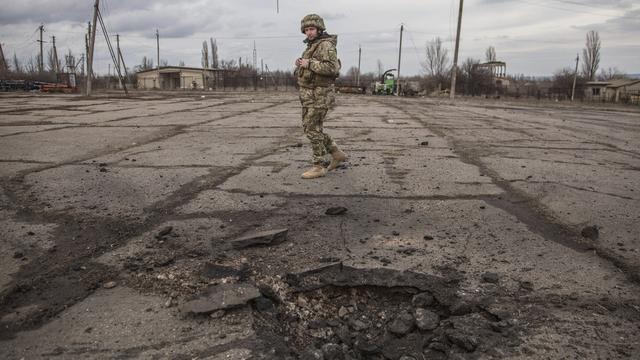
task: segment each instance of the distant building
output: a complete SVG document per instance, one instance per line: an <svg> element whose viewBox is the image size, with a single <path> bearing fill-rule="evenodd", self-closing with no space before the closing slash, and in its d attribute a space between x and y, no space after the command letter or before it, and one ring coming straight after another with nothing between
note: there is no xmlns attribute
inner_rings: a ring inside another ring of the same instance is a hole
<svg viewBox="0 0 640 360"><path fill-rule="evenodd" d="M596 101L621 102L636 104L640 104L640 79L617 79L619 80L603 81L597 81L587 82L585 88L585 100Z"/></svg>
<svg viewBox="0 0 640 360"><path fill-rule="evenodd" d="M166 66L159 68L141 71L136 73L137 79L137 84L139 89L160 89L164 90L193 89L205 89L210 87L214 87L221 82L223 69L208 69L187 67L175 66Z"/></svg>
<svg viewBox="0 0 640 360"><path fill-rule="evenodd" d="M475 65L479 68L486 69L492 74L493 81L497 88L508 88L510 84L509 80L506 73L506 62L500 61L491 61Z"/></svg>

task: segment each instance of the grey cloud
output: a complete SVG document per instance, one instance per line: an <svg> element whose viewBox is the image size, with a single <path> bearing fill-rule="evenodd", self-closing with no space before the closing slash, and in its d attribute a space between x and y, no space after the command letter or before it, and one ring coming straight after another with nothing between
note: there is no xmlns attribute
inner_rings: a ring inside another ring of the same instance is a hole
<svg viewBox="0 0 640 360"><path fill-rule="evenodd" d="M636 10L632 10L627 12L622 16L605 21L601 23L595 23L579 26L574 26L574 28L588 31L593 30L603 32L615 32L634 33L636 34L640 32L640 9Z"/></svg>

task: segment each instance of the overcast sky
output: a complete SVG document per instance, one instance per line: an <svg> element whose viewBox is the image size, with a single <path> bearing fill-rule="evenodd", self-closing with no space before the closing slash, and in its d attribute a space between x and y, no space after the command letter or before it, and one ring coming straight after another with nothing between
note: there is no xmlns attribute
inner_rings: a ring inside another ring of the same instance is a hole
<svg viewBox="0 0 640 360"><path fill-rule="evenodd" d="M401 71L403 75L421 74L427 42L438 36L444 40L452 59L459 0L315 0L280 0L278 14L275 0L134 0L101 0L101 12L115 47L115 34L120 34L120 43L127 66L132 67L140 63L144 55L156 59L155 29L160 32L160 58L174 65L182 61L188 66L200 67L202 42L212 37L217 39L221 59L252 61L253 45L255 40L259 61L263 59L270 69L290 70L303 48L300 20L306 13L317 13L324 17L328 32L338 34L338 53L345 71L358 62L358 45L362 47L362 72L377 71L378 59L387 68L397 68L400 26L405 25ZM598 30L602 43L601 68L616 67L625 73L640 73L640 0L467 0L464 5L460 57L460 62L469 57L484 60L485 48L495 46L498 59L507 62L507 73L541 76L548 75L563 67L573 67L576 55L584 46L586 33L590 30ZM45 24L45 49L51 46L51 36L55 36L60 57L69 49L77 55L84 53L84 33L91 16L94 0L22 0L16 1L0 0L0 43L8 60L16 53L23 63L38 52L38 25ZM111 60L103 35L98 32L94 67L98 72L105 73Z"/></svg>

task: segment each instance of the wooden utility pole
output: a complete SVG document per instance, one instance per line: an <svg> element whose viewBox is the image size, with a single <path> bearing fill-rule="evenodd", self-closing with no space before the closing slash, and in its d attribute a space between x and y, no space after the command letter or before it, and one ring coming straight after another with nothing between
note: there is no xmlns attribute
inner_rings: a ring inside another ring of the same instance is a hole
<svg viewBox="0 0 640 360"><path fill-rule="evenodd" d="M576 86L578 69L579 59L579 54L577 54L576 60L576 64L575 69L573 82L572 89L571 97L571 101L574 101L575 90Z"/></svg>
<svg viewBox="0 0 640 360"><path fill-rule="evenodd" d="M257 54L256 43L254 40L253 57L253 66L254 70L257 69Z"/></svg>
<svg viewBox="0 0 640 360"><path fill-rule="evenodd" d="M397 76L398 76L396 84L396 96L400 96L400 76L401 56L402 49L403 29L403 24L401 24L400 34L399 53L398 59Z"/></svg>
<svg viewBox="0 0 640 360"><path fill-rule="evenodd" d="M87 74L86 95L90 97L92 90L92 86L93 64L93 57L94 53L96 32L97 20L99 8L99 0L95 0L94 9L93 19L92 24L90 27L90 37L89 50L87 54Z"/></svg>
<svg viewBox="0 0 640 360"><path fill-rule="evenodd" d="M88 31L85 35L85 61L83 61L83 72L88 70L84 67L88 64L89 44L89 38L91 31L91 23L88 23Z"/></svg>
<svg viewBox="0 0 640 360"><path fill-rule="evenodd" d="M454 52L454 59L452 69L452 75L450 95L450 99L455 99L456 82L458 67L457 65L458 61L459 43L460 39L461 27L461 23L463 8L463 0L460 0L458 19L457 28L455 49Z"/></svg>
<svg viewBox="0 0 640 360"><path fill-rule="evenodd" d="M359 48L358 65L358 70L356 78L356 86L360 86L360 82L361 64L361 47L359 44Z"/></svg>
<svg viewBox="0 0 640 360"><path fill-rule="evenodd" d="M159 31L160 30L156 29L157 48L157 83L159 89L160 87L160 62L159 39Z"/></svg>
<svg viewBox="0 0 640 360"><path fill-rule="evenodd" d="M53 63L52 65L54 73L56 73L60 72L59 69L59 63L57 54L57 50L55 42L55 36L52 36L52 40L53 58Z"/></svg>
<svg viewBox="0 0 640 360"><path fill-rule="evenodd" d="M117 52L116 56L117 60L117 65L115 66L119 69L121 69L120 65L121 63L121 55L119 41L119 34L116 34L116 38ZM123 84L122 78L119 75L119 88L122 88Z"/></svg>
<svg viewBox="0 0 640 360"><path fill-rule="evenodd" d="M5 56L4 55L2 47L2 44L0 44L0 73L6 72L8 71L8 67Z"/></svg>
<svg viewBox="0 0 640 360"><path fill-rule="evenodd" d="M37 40L40 44L40 55L38 65L38 69L41 74L44 70L43 53L43 42L44 44L43 37L44 27L42 23L38 28L40 32L40 38L41 39Z"/></svg>

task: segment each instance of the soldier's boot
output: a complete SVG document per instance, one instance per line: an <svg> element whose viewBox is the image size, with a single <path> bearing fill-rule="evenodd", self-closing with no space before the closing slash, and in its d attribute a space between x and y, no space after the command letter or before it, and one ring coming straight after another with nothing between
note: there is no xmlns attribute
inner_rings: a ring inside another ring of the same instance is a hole
<svg viewBox="0 0 640 360"><path fill-rule="evenodd" d="M310 169L304 173L302 174L302 178L305 179L311 179L325 176L326 174L326 169L322 166L317 164L313 164L315 165Z"/></svg>
<svg viewBox="0 0 640 360"><path fill-rule="evenodd" d="M327 168L328 172L337 168L339 164L347 159L347 155L338 148L337 145L333 145L332 147L331 145L330 151L332 158L330 163Z"/></svg>

